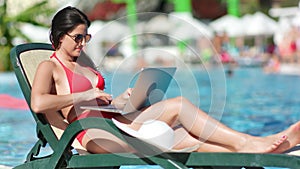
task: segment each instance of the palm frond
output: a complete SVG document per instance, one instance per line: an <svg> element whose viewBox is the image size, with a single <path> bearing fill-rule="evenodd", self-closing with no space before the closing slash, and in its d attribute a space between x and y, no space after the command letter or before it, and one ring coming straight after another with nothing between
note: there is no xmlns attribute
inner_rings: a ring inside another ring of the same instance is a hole
<svg viewBox="0 0 300 169"><path fill-rule="evenodd" d="M17 15L11 18L11 20L18 22L26 22L30 23L34 25L41 26L49 26L48 24L44 23L38 19L42 17L47 18L54 13L55 10L54 9L49 7L48 5L48 1L46 0L41 2L40 2L28 8L21 12Z"/></svg>

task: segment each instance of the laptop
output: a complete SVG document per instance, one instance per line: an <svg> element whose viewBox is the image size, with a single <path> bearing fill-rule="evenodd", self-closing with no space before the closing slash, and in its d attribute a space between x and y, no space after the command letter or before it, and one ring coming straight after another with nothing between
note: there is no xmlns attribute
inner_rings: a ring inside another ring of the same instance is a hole
<svg viewBox="0 0 300 169"><path fill-rule="evenodd" d="M145 67L147 68L142 68L138 75L136 82L135 82L133 90L125 105L123 109L117 109L114 105L92 106L81 106L81 109L85 109L92 110L109 112L114 113L118 113L123 115L135 112L140 110L141 108L149 106L160 101L164 98L166 92L171 81L172 80L176 70L176 67Z"/></svg>

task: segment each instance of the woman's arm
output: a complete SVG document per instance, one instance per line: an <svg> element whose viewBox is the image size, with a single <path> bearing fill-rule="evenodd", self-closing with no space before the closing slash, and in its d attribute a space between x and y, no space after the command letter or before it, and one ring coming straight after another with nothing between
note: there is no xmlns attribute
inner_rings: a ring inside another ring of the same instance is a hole
<svg viewBox="0 0 300 169"><path fill-rule="evenodd" d="M51 110L56 111L68 106L72 105L73 101L73 99L72 95L59 95L51 94L51 90L54 84L53 72L55 69L55 65L53 62L49 61L45 61L40 64L39 65L36 71L36 73L33 82L31 96L31 107L34 112L38 113Z"/></svg>

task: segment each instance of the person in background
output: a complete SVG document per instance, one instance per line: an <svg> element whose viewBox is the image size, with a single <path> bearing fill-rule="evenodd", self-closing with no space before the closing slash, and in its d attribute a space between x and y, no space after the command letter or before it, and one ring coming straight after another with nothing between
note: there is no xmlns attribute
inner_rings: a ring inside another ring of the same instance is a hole
<svg viewBox="0 0 300 169"><path fill-rule="evenodd" d="M264 65L264 71L267 73L278 73L280 70L280 61L279 57L275 54L272 54L270 59L269 59L267 64L266 65L265 67Z"/></svg>

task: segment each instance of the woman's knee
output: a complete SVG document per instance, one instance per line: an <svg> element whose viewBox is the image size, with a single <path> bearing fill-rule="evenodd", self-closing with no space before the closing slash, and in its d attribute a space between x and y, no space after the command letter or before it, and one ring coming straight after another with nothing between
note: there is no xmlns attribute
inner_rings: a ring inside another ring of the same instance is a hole
<svg viewBox="0 0 300 169"><path fill-rule="evenodd" d="M173 97L172 101L174 105L182 107L182 105L189 103L189 100L186 98L182 96L179 96L174 98Z"/></svg>
<svg viewBox="0 0 300 169"><path fill-rule="evenodd" d="M176 99L176 100L181 102L184 101L182 102L187 101L189 100L183 96L178 96L173 98Z"/></svg>
<svg viewBox="0 0 300 169"><path fill-rule="evenodd" d="M175 115L173 116L178 116L181 111L183 107L183 105L187 104L189 102L185 97L179 96L171 99L170 99L168 103L167 104L168 108L169 106L169 110L172 110L168 113L172 113Z"/></svg>

